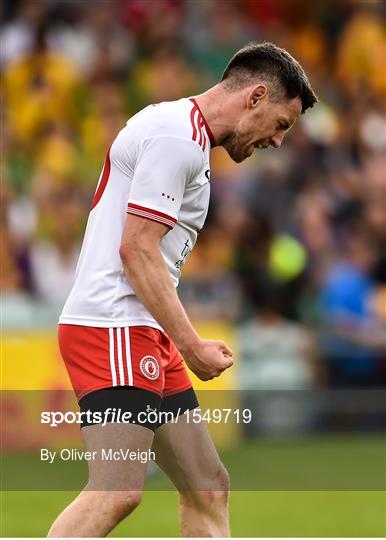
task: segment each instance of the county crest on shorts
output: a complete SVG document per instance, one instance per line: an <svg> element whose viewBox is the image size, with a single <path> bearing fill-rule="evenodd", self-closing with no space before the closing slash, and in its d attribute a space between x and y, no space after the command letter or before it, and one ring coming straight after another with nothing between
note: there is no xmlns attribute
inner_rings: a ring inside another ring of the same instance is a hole
<svg viewBox="0 0 386 540"><path fill-rule="evenodd" d="M159 374L159 366L157 361L153 356L147 355L140 360L140 369L143 375L149 379L153 380L158 378Z"/></svg>

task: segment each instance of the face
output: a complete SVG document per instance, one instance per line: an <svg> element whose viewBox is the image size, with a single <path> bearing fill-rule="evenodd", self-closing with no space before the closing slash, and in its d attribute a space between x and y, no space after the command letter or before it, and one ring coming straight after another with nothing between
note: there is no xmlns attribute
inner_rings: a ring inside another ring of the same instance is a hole
<svg viewBox="0 0 386 540"><path fill-rule="evenodd" d="M247 97L248 103L233 132L227 135L222 143L222 145L227 151L232 159L238 163L251 156L255 148L264 149L269 147L278 148L280 147L286 133L292 126L301 113L301 101L298 97L287 101L274 102L269 100L265 86L261 86L265 91L256 92L254 91L250 92Z"/></svg>

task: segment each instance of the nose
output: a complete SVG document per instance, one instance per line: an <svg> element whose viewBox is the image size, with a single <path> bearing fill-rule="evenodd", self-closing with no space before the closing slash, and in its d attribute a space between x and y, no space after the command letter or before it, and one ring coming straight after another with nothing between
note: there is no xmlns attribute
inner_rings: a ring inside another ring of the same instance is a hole
<svg viewBox="0 0 386 540"><path fill-rule="evenodd" d="M283 131L275 134L270 140L270 145L275 148L280 148L281 145L285 135L285 132Z"/></svg>

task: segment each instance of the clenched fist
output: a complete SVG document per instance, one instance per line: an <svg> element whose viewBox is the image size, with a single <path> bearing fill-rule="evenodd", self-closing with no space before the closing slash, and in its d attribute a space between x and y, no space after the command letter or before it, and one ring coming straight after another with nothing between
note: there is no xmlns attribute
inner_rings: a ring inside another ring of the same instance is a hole
<svg viewBox="0 0 386 540"><path fill-rule="evenodd" d="M195 344L191 346L186 350L182 351L182 353L189 368L196 374L198 378L204 381L210 380L221 375L221 373L233 365L232 355L232 351L227 347L223 341L203 340L199 339Z"/></svg>

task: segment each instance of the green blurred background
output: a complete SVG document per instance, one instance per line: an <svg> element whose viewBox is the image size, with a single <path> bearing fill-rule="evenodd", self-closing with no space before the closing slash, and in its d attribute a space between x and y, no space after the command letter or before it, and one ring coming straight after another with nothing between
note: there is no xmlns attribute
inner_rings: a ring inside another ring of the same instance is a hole
<svg viewBox="0 0 386 540"><path fill-rule="evenodd" d="M240 537L272 536L277 537L384 537L386 533L385 452L385 437L338 437L315 437L311 440L250 441L241 443L234 449L222 452L222 458L231 475L233 488L230 501L232 535ZM5 459L4 465L8 472L23 485L22 477L32 473L31 485L41 485L43 480L37 476L47 474L54 487L62 484L64 491L49 490L45 491L4 491L2 536L45 536L53 519L76 495L79 491L70 491L71 475L75 484L86 478L86 464L78 462L61 465L62 472L56 471L63 482L52 480L52 465L38 466L34 469L34 464L30 455L15 454ZM143 501L139 508L113 531L112 536L136 537L149 536L178 536L178 498L165 476L153 471L147 482ZM367 478L358 479L362 474ZM335 488L326 490L329 485Z"/></svg>

